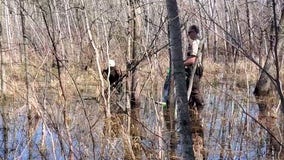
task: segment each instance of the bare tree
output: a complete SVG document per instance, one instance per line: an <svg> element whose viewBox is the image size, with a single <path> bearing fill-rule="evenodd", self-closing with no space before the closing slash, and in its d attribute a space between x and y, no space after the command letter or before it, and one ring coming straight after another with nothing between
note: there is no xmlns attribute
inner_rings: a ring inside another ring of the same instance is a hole
<svg viewBox="0 0 284 160"><path fill-rule="evenodd" d="M3 32L2 21L2 16L0 16L0 46L1 54L0 52L1 58L0 56L1 60L0 64L1 66L0 65L1 73L1 94L4 94L5 90L4 92L4 77L5 71L3 70L5 70L3 62L4 62L3 58L5 57L3 55L4 53L2 49L3 34L2 36ZM2 5L0 5L1 9L2 11Z"/></svg>
<svg viewBox="0 0 284 160"><path fill-rule="evenodd" d="M2 141L3 153L3 159L7 159L8 157L9 152L8 149L8 129L7 120L5 112L5 110L2 106L0 110L0 111L2 123L3 143ZM1 15L0 17L0 54L1 58L0 62L1 76L1 93L2 97L5 97L4 84L4 73L5 75L4 66L4 62L3 57L4 59L3 45L2 47L3 36L2 17ZM3 104L5 99L3 98L1 98L1 103ZM2 2L0 5L1 11L2 9Z"/></svg>
<svg viewBox="0 0 284 160"><path fill-rule="evenodd" d="M127 67L128 67L129 76L129 80L127 85L130 92L129 101L130 99L130 105L129 109L128 114L129 114L131 118L129 119L130 127L130 135L132 139L132 148L136 158L141 160L142 156L141 140L142 132L141 127L139 123L140 121L140 108L141 102L139 94L139 80L138 75L136 69L130 69L132 68L131 64L137 60L141 51L139 44L141 44L141 25L139 24L141 21L141 15L140 0L130 0L128 1L129 5L130 18L129 25L130 30L129 41L129 48L128 52L129 56L128 60L129 60Z"/></svg>
<svg viewBox="0 0 284 160"><path fill-rule="evenodd" d="M275 10L276 4L274 0L273 3L273 8L274 18L271 25L272 26L270 34L275 35L271 37L270 38L270 43L269 50L267 55L265 64L262 71L259 79L257 82L254 92L255 96L258 98L259 102L259 106L261 111L266 111L267 107L267 103L265 103L265 97L270 96L271 96L273 89L272 91L272 86L274 86L281 100L281 106L282 112L284 112L283 97L282 86L280 76L280 66L281 60L279 60L279 58L281 59L281 53L279 56L278 53L282 51L281 50L283 47L283 37L279 35L283 35L282 27L284 22L283 21L283 9L282 7L282 12L279 24L280 27L278 27L276 16L277 16ZM280 32L278 31L280 28Z"/></svg>
<svg viewBox="0 0 284 160"><path fill-rule="evenodd" d="M278 39L277 50L279 54L279 61L280 65L279 65L280 67L283 66L284 56L282 53L281 55L281 51L283 51L284 49L284 3L282 3L281 6L281 17L279 22L279 26Z"/></svg>
<svg viewBox="0 0 284 160"><path fill-rule="evenodd" d="M32 156L33 138L32 140L33 132L34 130L32 126L33 122L32 117L32 110L29 101L29 87L28 68L28 57L26 49L26 32L25 17L24 13L25 7L25 1L21 1L19 6L20 8L21 27L22 31L21 29L22 39L19 47L20 49L21 57L24 57L25 79L26 93L26 97L25 95L26 101L25 106L27 110L27 127L28 137L25 138L27 138L29 153L29 157L30 159L34 158Z"/></svg>
<svg viewBox="0 0 284 160"><path fill-rule="evenodd" d="M179 18L178 12L177 1L175 0L168 0L166 1L168 13L170 40L169 38L170 44L172 71L173 73L176 96L177 118L177 125L179 137L179 143L177 149L178 155L183 159L194 159L193 144L192 138L191 132L189 117L189 113L187 103L187 99L185 87L185 78L184 80L185 75L182 56L182 49L181 34Z"/></svg>

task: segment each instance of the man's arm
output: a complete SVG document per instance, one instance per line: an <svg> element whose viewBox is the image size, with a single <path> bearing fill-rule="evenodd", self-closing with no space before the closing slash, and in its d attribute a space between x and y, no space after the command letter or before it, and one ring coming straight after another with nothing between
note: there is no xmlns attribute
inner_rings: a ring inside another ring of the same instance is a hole
<svg viewBox="0 0 284 160"><path fill-rule="evenodd" d="M197 58L197 56L190 56L184 61L184 65L187 66L192 65L196 62Z"/></svg>

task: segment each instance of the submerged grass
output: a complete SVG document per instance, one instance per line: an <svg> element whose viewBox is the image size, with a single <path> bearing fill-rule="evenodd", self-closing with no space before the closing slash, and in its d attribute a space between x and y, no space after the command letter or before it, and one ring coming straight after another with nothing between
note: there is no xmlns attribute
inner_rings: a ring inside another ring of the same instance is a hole
<svg viewBox="0 0 284 160"><path fill-rule="evenodd" d="M93 154L100 155L100 151L105 150L101 147L106 146L108 151L117 156L123 157L121 151L116 151L117 148L121 148L122 143L115 147L116 143L114 138L105 137L103 133L103 126L106 119L105 114L106 105L101 97L103 91L107 86L107 82L100 79L97 69L93 66L86 70L82 69L79 64L68 64L67 69L61 68L61 78L65 95L67 99L63 100L56 67L51 69L51 65L44 66L38 62L34 62L33 66L29 66L28 70L30 94L33 108L39 110L41 118L46 120L49 127L54 128L58 127L61 129L55 132L66 139L73 137L77 144L75 146L83 155L92 158ZM204 125L206 150L212 158L217 157L233 155L238 157L241 153L246 154L251 151L251 144L244 150L239 148L245 144L238 142L242 140L250 144L257 143L261 146L253 136L253 131L241 132L249 125L253 125L252 121L249 123L244 121L244 116L240 108L236 107L237 102L250 109L256 106L246 103L254 100L246 93L253 88L259 76L259 69L250 62L243 60L235 64L215 63L210 59L204 59L204 74L202 80L203 93L206 100L206 106L202 113ZM161 107L154 102L160 101L164 82L167 72L167 66L168 58L162 55L157 58L165 63L155 63L155 61L148 61L139 67L137 71L139 78L139 92L143 102L141 105L141 123L147 127L145 136L147 144L148 150L155 154L154 158L159 157L166 149L161 145L163 141L159 137L164 128L161 129L163 122ZM24 65L16 64L6 68L5 82L6 86L6 91L1 95L2 105L7 105L14 104L13 107L19 108L25 104L26 96L25 72ZM111 101L111 105L116 107L120 105L126 106L126 100L124 95L117 104ZM130 155L129 145L131 137L123 138L124 144L128 149ZM128 135L125 126L121 126L124 133L119 133L122 135ZM114 121L114 126L119 128L118 121ZM120 123L125 124L129 117L126 115L125 121ZM80 100L79 93L83 98L83 105ZM70 137L65 137L67 132L71 133ZM96 140L94 145L92 141L93 137ZM114 94L111 100L116 99ZM221 154L216 156L215 151ZM102 89L102 81L105 85ZM251 111L255 114L255 108ZM284 72L281 70L282 78ZM130 93L125 90L125 94ZM117 140L122 137L116 137ZM237 98L238 102L233 99Z"/></svg>

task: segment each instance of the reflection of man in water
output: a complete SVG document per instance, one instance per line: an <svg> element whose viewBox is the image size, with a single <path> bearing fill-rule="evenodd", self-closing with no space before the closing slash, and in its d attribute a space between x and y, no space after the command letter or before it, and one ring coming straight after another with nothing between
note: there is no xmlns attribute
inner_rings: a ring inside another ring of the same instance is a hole
<svg viewBox="0 0 284 160"><path fill-rule="evenodd" d="M197 56L200 43L199 33L199 29L196 25L192 25L191 27L190 25L188 32L189 40L189 44L187 54L187 58L184 62L185 69L186 73L186 80L187 90L189 86L189 81L191 74L193 70L194 64L197 63L197 66L193 81L193 83L191 95L189 101L189 105L192 106L195 104L197 109L200 110L202 110L204 105L204 102L203 97L200 90L200 81L203 73L203 69L200 56Z"/></svg>
<svg viewBox="0 0 284 160"><path fill-rule="evenodd" d="M102 74L105 79L107 79L107 77L110 83L110 86L111 90L115 89L120 93L121 93L122 85L120 78L121 78L122 74L120 68L119 70L115 64L115 61L110 59L108 63L108 67L102 71ZM109 77L108 76L109 73Z"/></svg>

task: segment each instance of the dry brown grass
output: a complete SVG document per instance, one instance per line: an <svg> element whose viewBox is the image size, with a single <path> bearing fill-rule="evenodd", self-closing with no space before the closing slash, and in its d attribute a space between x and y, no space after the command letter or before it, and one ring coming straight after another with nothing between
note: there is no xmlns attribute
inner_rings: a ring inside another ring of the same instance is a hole
<svg viewBox="0 0 284 160"><path fill-rule="evenodd" d="M259 69L251 62L245 59L243 60L239 60L235 65L232 63L215 63L211 58L204 58L204 74L202 80L204 86L212 85L215 86L226 83L235 83L235 87L242 89L246 89L250 86L254 85L257 81L259 76ZM64 88L65 95L70 101L78 96L77 88L82 95L89 95L95 97L101 96L102 86L98 71L96 70L96 66L93 66L87 70L83 70L81 66L77 64L68 64L68 73L66 69L62 69L61 75ZM168 64L169 60L167 52L160 52L157 56L143 62L138 68L137 72L139 76L139 92L143 95L157 99L160 97L167 72ZM60 94L60 87L56 68L51 68L46 72L41 62L33 56L32 63L28 68L29 74L29 84L32 91L38 91L48 85L48 88L54 92L52 93ZM25 79L25 72L23 64L17 64L10 67L6 66L6 95L13 95L13 99L21 99L24 101L26 92ZM49 74L50 82L47 84L44 83L46 74ZM120 63L123 73L126 73L125 68L127 68ZM284 71L282 68L281 72L281 76L284 77ZM107 82L104 81L105 85L103 86L107 87ZM103 69L104 64L100 65Z"/></svg>
<svg viewBox="0 0 284 160"><path fill-rule="evenodd" d="M66 98L67 96L67 101L65 104L62 100L59 82L57 78L57 73L56 68L50 68L49 73L44 72L42 68L36 66L40 66L40 63L35 61L33 65L29 66L29 70L31 93L39 95L39 100L41 99L40 94L42 94L44 88L47 87L50 94L48 95L50 100L48 106L47 112L53 115L57 114L61 116L63 109L61 106L65 106L70 111L67 111L67 125L75 128L74 134L82 137L81 141L87 144L91 140L82 136L79 131L86 132L87 129L85 117L82 111L82 104L72 104L79 99L77 88L82 96L99 97L101 96L102 86L97 70L93 69L83 70L79 65L73 64L68 64L68 72L62 68L62 79ZM204 75L202 79L203 86L214 85L218 87L224 83L231 83L235 82L237 88L242 89L247 89L247 87L255 84L259 75L259 71L257 67L249 61L243 60L238 62L235 66L233 64L215 63L210 59L206 58L204 60ZM166 52L158 55L157 59L153 58L148 61L144 61L139 67L137 71L139 78L140 85L139 87L141 95L159 101L161 96L161 93L167 72L168 64L168 57ZM15 65L12 67L7 69L7 91L5 95L7 97L1 96L0 98L4 99L3 103L8 104L11 102L21 101L24 105L26 92L25 81L25 74L24 65ZM85 102L88 113L87 115L91 120L94 125L93 129L95 134L99 135L101 134L96 126L97 121L102 122L104 116L99 117L98 114L101 114L104 107L103 103L95 106L93 102ZM44 81L46 74L49 74L50 81L46 84ZM55 116L55 122L60 122L60 116L57 121ZM197 144L201 144L202 140L198 140ZM37 102L32 104L41 105ZM34 97L33 101L38 101ZM282 76L284 71L281 71ZM107 86L105 82L105 87Z"/></svg>
<svg viewBox="0 0 284 160"><path fill-rule="evenodd" d="M223 63L215 63L210 59L205 59L204 62L204 76L203 81L205 85L209 82L210 84L215 86L221 84L227 83L231 83L231 84L235 83L237 88L244 89L250 86L255 84L257 82L259 75L259 70L252 62L245 60L241 60L239 61L235 64L231 63L227 64Z"/></svg>

